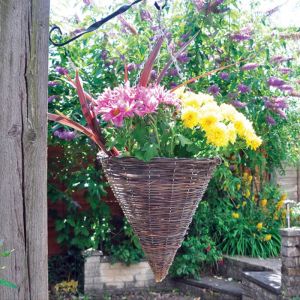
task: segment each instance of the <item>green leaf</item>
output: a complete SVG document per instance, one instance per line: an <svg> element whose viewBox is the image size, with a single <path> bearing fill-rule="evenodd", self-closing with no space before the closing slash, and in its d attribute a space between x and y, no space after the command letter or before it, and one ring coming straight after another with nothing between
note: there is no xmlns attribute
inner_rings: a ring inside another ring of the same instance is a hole
<svg viewBox="0 0 300 300"><path fill-rule="evenodd" d="M15 284L11 282L0 278L0 286L5 286L11 288L17 288L17 284L16 286Z"/></svg>
<svg viewBox="0 0 300 300"><path fill-rule="evenodd" d="M150 161L153 158L158 156L158 150L156 145L148 145L147 144L146 149L144 156L144 160L146 161Z"/></svg>
<svg viewBox="0 0 300 300"><path fill-rule="evenodd" d="M177 136L180 143L183 147L186 145L191 145L192 143L192 141L184 136L180 134L177 135L179 136Z"/></svg>
<svg viewBox="0 0 300 300"><path fill-rule="evenodd" d="M6 257L11 256L9 255L13 252L8 250L7 251L1 252L0 255L2 257Z"/></svg>

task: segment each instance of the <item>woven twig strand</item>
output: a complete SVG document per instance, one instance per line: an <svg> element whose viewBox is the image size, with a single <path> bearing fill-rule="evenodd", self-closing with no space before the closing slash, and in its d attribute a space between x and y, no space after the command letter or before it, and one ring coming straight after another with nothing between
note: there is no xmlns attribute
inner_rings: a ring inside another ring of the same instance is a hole
<svg viewBox="0 0 300 300"><path fill-rule="evenodd" d="M141 245L153 271L157 282L161 282L166 276L175 256L176 252L180 246L191 222L196 209L206 189L211 177L212 173L220 159L196 159L156 158L148 162L146 162L132 158L102 157L100 159L103 166L104 172L119 203L125 215L132 226L134 231L139 238Z"/></svg>

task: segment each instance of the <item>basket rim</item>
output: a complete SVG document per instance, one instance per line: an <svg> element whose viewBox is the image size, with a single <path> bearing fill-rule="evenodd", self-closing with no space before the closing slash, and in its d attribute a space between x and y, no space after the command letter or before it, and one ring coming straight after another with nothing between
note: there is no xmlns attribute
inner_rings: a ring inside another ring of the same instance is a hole
<svg viewBox="0 0 300 300"><path fill-rule="evenodd" d="M222 160L220 157L204 158L206 157L196 158L192 158L172 157L155 157L153 158L149 161L144 161L132 156L128 156L124 157L124 156L113 157L100 155L98 153L97 158L101 161L107 161L112 160L116 161L125 160L129 160L147 164L147 163L156 162L167 161L172 162L177 161L181 162L186 161L193 162L200 162L215 163L219 166L222 162Z"/></svg>

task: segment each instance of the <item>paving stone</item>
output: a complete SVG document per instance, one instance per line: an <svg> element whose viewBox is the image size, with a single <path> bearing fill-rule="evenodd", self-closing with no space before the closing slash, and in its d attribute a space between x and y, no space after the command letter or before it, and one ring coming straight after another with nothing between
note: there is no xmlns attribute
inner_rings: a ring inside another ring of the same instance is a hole
<svg viewBox="0 0 300 300"><path fill-rule="evenodd" d="M183 283L187 285L198 287L204 289L209 289L213 291L221 293L224 295L231 295L240 297L241 296L243 291L240 283L235 281L229 281L224 279L220 279L213 277L203 277L198 280L192 279L184 279L176 281L179 282Z"/></svg>
<svg viewBox="0 0 300 300"><path fill-rule="evenodd" d="M273 293L278 295L280 294L281 284L281 274L272 272L264 271L266 272L244 272L244 274L243 278L247 279L248 281L252 282L261 287Z"/></svg>

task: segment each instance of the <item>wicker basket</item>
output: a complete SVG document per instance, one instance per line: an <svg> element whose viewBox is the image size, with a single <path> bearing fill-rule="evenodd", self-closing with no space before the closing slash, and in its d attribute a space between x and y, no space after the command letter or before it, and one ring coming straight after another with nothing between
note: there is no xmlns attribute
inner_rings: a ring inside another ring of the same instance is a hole
<svg viewBox="0 0 300 300"><path fill-rule="evenodd" d="M100 159L105 173L115 195L121 206L124 213L140 240L143 249L155 276L157 282L161 281L165 278L172 263L177 250L180 246L183 240L199 202L205 192L213 171L218 163L220 159L189 159L155 158L149 162L145 162L132 158L124 158L109 157Z"/></svg>

